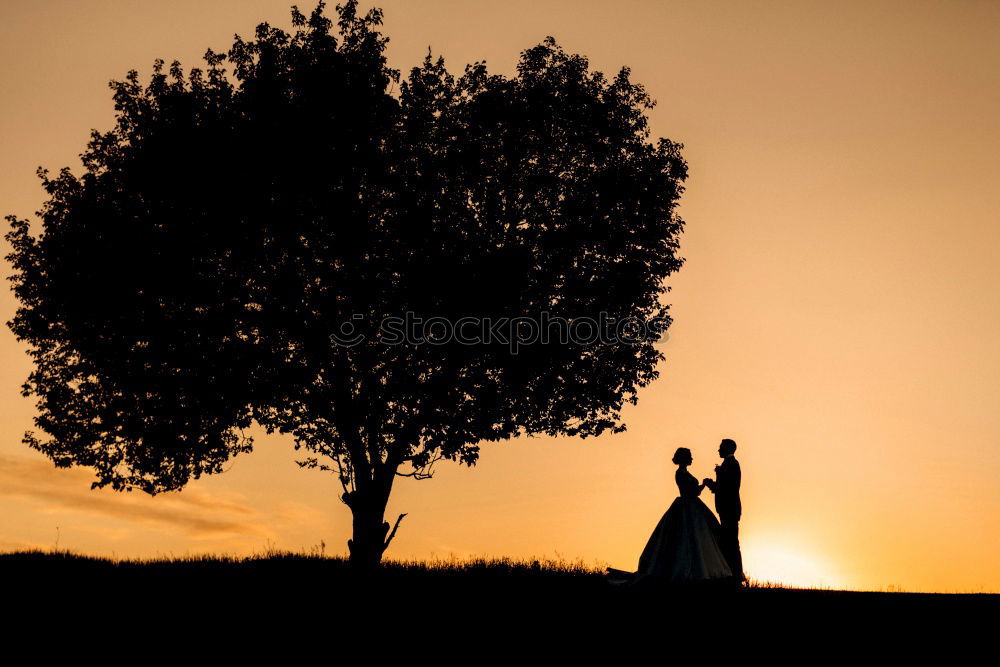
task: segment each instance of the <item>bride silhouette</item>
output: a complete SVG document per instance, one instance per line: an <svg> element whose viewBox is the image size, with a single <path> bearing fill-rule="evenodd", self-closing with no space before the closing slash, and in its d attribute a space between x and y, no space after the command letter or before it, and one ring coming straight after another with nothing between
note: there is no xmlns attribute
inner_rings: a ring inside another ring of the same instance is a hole
<svg viewBox="0 0 1000 667"><path fill-rule="evenodd" d="M608 568L608 579L614 583L633 583L648 578L671 582L691 582L732 578L732 572L719 545L720 524L710 509L698 498L704 486L686 469L694 462L690 449L681 447L677 449L672 461L679 466L674 476L680 493L657 524L640 557L638 571L633 573Z"/></svg>

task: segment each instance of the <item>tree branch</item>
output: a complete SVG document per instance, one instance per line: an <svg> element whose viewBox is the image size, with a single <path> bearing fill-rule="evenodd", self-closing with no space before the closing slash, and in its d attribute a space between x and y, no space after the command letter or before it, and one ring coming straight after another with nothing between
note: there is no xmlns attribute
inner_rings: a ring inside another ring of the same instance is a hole
<svg viewBox="0 0 1000 667"><path fill-rule="evenodd" d="M433 468L436 463L446 458L442 453L438 452L425 464L408 473L403 473L396 470L395 475L403 477L411 477L417 480L429 479L433 477ZM413 457L409 457L403 460L413 461Z"/></svg>
<svg viewBox="0 0 1000 667"><path fill-rule="evenodd" d="M392 530L385 541L383 547L383 551L387 549L394 537L402 520L407 514L402 512L398 517Z"/></svg>

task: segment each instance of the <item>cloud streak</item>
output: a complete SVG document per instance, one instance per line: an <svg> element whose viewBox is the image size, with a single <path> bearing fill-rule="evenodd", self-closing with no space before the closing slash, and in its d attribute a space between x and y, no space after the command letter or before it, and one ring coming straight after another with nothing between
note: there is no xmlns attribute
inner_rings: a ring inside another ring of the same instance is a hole
<svg viewBox="0 0 1000 667"><path fill-rule="evenodd" d="M0 456L0 496L21 498L41 503L46 510L75 511L137 523L172 528L195 538L214 538L240 536L263 537L269 535L262 525L265 519L259 511L243 502L240 498L193 489L150 497L139 493L119 493L107 490L91 490L92 477L83 469L59 469L47 462L23 457Z"/></svg>

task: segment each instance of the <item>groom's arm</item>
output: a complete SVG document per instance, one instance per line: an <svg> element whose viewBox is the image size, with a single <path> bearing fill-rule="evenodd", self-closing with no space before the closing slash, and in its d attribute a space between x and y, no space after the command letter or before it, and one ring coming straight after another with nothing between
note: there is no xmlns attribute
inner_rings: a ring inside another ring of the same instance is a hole
<svg viewBox="0 0 1000 667"><path fill-rule="evenodd" d="M740 486L741 471L738 463L734 460L727 460L717 468L717 479L716 483L723 485L728 489L734 490L738 490Z"/></svg>
<svg viewBox="0 0 1000 667"><path fill-rule="evenodd" d="M703 486L708 488L714 493L716 489L716 481L706 477L703 481Z"/></svg>

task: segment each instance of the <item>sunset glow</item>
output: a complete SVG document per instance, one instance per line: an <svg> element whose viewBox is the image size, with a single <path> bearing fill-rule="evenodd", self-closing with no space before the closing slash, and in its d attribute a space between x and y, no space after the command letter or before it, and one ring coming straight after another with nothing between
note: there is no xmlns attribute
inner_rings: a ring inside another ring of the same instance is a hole
<svg viewBox="0 0 1000 667"><path fill-rule="evenodd" d="M746 566L757 581L774 583L795 587L843 589L848 586L837 573L836 564L821 555L809 552L798 545L782 542L780 538L754 536L754 538L745 540L744 550L748 553Z"/></svg>
<svg viewBox="0 0 1000 667"><path fill-rule="evenodd" d="M697 479L712 475L720 438L734 438L743 473L741 538L746 572L752 579L796 586L927 591L1000 591L1000 265L996 257L1000 234L1000 2L595 2L575 0L480 2L383 0L390 64L405 71L422 60L429 45L453 72L484 58L492 70L510 74L520 52L552 34L566 50L588 55L592 67L612 75L625 64L659 104L651 111L652 134L681 142L691 171L679 212L687 222L680 253L687 261L670 285L671 327L660 375L623 414L629 430L592 439L533 438L486 445L475 469L444 462L430 481L398 480L387 514L408 513L387 558L471 556L552 557L633 569L652 528L677 494L670 457L679 445L692 449ZM154 497L91 490L89 470L61 469L20 443L35 411L19 393L32 362L6 327L0 333L0 551L56 548L107 556L144 557L216 552L246 555L270 548L345 553L351 519L334 477L297 467L290 438L253 429L255 452L231 461L225 473L196 480L182 492ZM248 36L261 20L287 27L289 0L176 0L170 3L40 1L0 6L0 212L29 217L45 199L34 169L74 167L92 128L106 129L114 120L108 81L136 68L144 79L158 56L197 67L207 46L225 50L235 32ZM16 300L0 290L0 321L12 318Z"/></svg>

